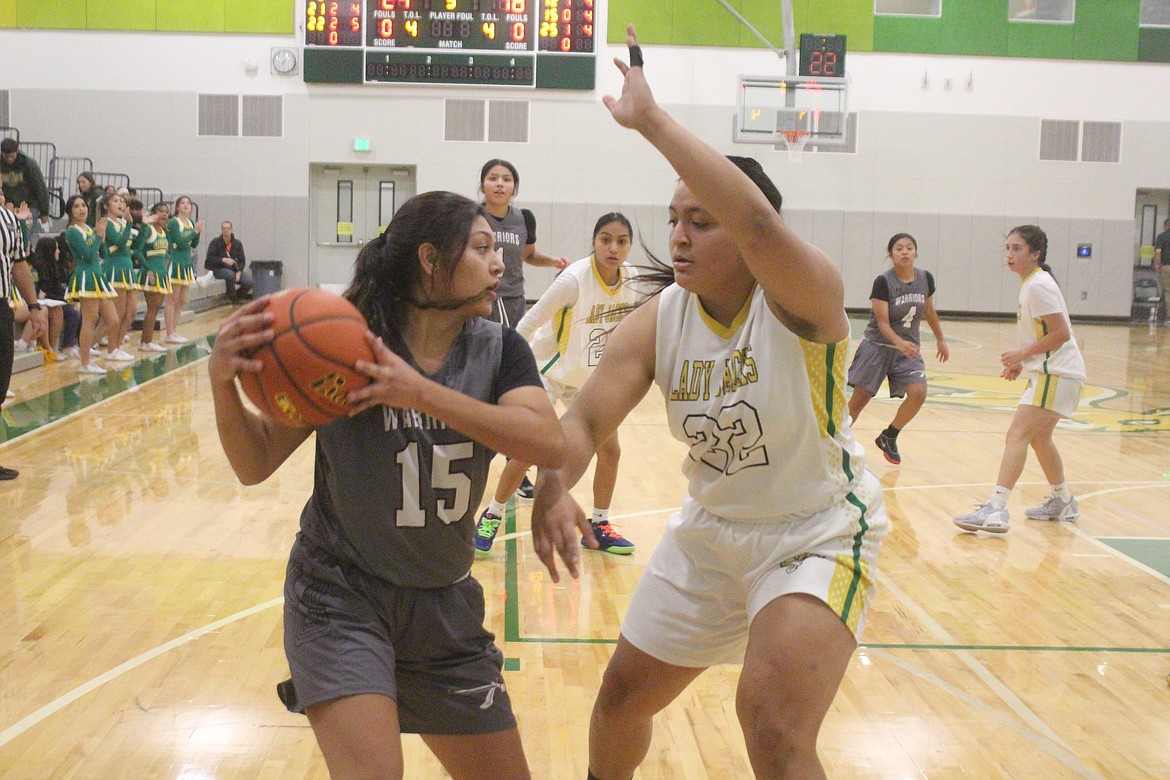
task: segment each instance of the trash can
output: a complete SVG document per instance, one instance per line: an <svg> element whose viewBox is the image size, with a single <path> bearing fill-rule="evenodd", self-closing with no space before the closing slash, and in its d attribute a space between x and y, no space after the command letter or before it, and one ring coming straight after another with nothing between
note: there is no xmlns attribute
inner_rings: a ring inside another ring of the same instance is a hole
<svg viewBox="0 0 1170 780"><path fill-rule="evenodd" d="M283 265L282 261L252 261L251 266L253 281L253 294L256 298L277 292L281 289L282 283Z"/></svg>

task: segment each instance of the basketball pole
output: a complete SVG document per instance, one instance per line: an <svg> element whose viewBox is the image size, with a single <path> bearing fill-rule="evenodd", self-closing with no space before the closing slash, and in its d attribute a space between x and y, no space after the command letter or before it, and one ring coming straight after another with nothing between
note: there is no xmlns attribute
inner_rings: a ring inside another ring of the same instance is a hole
<svg viewBox="0 0 1170 780"><path fill-rule="evenodd" d="M794 25L792 9L792 0L781 0L781 8L784 33L784 50L777 49L762 33L725 0L716 0L721 6L762 42L764 46L781 58L785 60L786 66L786 74L792 76L797 75L797 66Z"/></svg>

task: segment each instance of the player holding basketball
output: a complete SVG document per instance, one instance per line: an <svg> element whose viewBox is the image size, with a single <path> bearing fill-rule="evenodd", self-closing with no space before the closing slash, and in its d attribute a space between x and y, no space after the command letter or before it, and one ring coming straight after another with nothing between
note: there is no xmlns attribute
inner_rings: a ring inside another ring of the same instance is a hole
<svg viewBox="0 0 1170 780"><path fill-rule="evenodd" d="M682 510L672 517L629 605L590 720L590 778L628 780L647 754L654 717L711 664L744 663L735 704L757 777L824 777L816 750L817 734L851 657L873 593L877 549L888 528L879 482L864 466L864 452L851 435L843 390L849 332L840 273L824 253L795 235L779 216L780 194L755 160L725 158L686 130L656 103L645 80L632 24L628 32L632 66L617 63L625 78L620 100L603 98L618 124L637 130L663 154L681 178L669 207L671 258L676 282L628 316L611 335L600 363L563 419L570 455L561 470L540 470L532 524L536 551L556 578L554 551L569 565L579 557L577 529L584 515L568 493L597 449L656 382L664 394L671 433L692 447L683 469L690 482Z"/></svg>
<svg viewBox="0 0 1170 780"><path fill-rule="evenodd" d="M639 297L631 282L637 269L626 262L632 243L632 225L622 213L613 212L603 215L594 226L591 255L570 265L521 319L516 332L532 342L544 384L552 400L569 405L598 362L610 332L634 307ZM593 484L594 503L590 523L600 551L616 554L632 554L636 547L609 523L609 510L615 488L620 451L617 431L598 448ZM511 459L503 469L492 500L477 522L475 543L479 554L489 554L504 513L507 500L519 487L529 465Z"/></svg>
<svg viewBox="0 0 1170 780"><path fill-rule="evenodd" d="M1029 381L1009 427L996 485L987 501L974 511L954 518L954 523L966 531L1008 532L1010 520L1007 503L1023 469L1031 445L1053 492L1043 504L1025 510L1027 519L1073 521L1079 517L1079 508L1066 483L1063 462L1052 436L1060 418L1070 418L1078 406L1081 387L1086 377L1084 361L1073 333L1066 303L1046 261L1048 241L1045 231L1032 224L1013 228L1005 242L1006 265L1021 278L1017 327L1020 347L1001 353L1002 377L1012 380L1024 375Z"/></svg>
<svg viewBox="0 0 1170 780"><path fill-rule="evenodd" d="M293 679L279 688L289 710L306 713L333 777L403 777L401 732L419 733L453 778L528 778L528 769L502 676L502 655L485 627L483 591L471 574L475 513L483 494L493 450L551 468L563 459L564 439L527 344L513 331L488 320L503 267L494 250L492 232L479 205L454 193L432 192L413 197L398 210L384 234L361 249L347 296L367 318L376 363L356 363L373 383L348 395L352 415L317 429L314 491L301 516L301 528L290 557L285 588L285 645ZM247 485L265 480L309 436L310 430L286 428L244 409L235 376L261 367L244 353L273 339L266 298L235 311L222 325L209 362L220 439L236 474Z"/></svg>
<svg viewBox="0 0 1170 780"><path fill-rule="evenodd" d="M940 320L934 305L935 282L930 272L914 267L918 252L916 240L909 233L897 233L888 240L887 253L893 266L874 280L870 298L872 311L869 323L849 369L848 384L854 388L848 403L853 423L884 381L888 381L891 397L905 397L891 423L875 440L888 462L897 465L902 462L897 443L898 435L920 410L926 398L925 364L921 355L920 325L924 317L935 335L938 361L947 362L950 350L943 337Z"/></svg>

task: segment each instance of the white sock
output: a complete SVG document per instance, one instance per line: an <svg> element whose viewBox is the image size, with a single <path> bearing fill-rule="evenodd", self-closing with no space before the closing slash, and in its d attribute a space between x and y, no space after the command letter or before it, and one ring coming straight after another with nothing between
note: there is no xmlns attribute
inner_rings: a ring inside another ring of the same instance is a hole
<svg viewBox="0 0 1170 780"><path fill-rule="evenodd" d="M1011 494L1011 489L997 485L988 500L988 503L997 509L1005 509Z"/></svg>
<svg viewBox="0 0 1170 780"><path fill-rule="evenodd" d="M608 522L609 509L600 509L594 508L592 513L591 524L596 525Z"/></svg>
<svg viewBox="0 0 1170 780"><path fill-rule="evenodd" d="M493 498L490 502L487 510L489 513L502 518L505 512L506 504L497 501Z"/></svg>
<svg viewBox="0 0 1170 780"><path fill-rule="evenodd" d="M1050 486L1054 496L1064 503L1068 503L1072 497L1066 481L1059 484Z"/></svg>

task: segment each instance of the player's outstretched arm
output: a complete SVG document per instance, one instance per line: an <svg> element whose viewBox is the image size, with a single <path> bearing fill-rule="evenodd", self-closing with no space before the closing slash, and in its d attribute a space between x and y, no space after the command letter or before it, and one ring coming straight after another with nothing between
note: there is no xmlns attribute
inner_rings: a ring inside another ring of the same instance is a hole
<svg viewBox="0 0 1170 780"><path fill-rule="evenodd" d="M620 98L605 96L603 101L617 122L640 133L661 152L696 198L732 234L754 278L761 285L779 319L802 338L821 343L837 342L848 335L848 324L844 310L843 281L837 268L820 249L807 242L790 230L757 186L729 160L678 123L656 103L644 74L634 28L630 24L627 38L632 60L630 67L615 58L615 63L625 77Z"/></svg>
<svg viewBox="0 0 1170 780"><path fill-rule="evenodd" d="M245 408L235 380L242 372L260 372L262 363L245 357L243 353L271 341L274 334L271 328L272 316L267 310L267 301L259 298L235 312L223 322L217 335L208 366L219 436L224 451L239 480L248 485L260 483L273 473L311 433L310 429L291 428L271 421Z"/></svg>
<svg viewBox="0 0 1170 780"><path fill-rule="evenodd" d="M656 323L658 299L654 298L633 312L621 322L607 340L601 360L562 419L567 445L565 463L558 469L539 469L532 518L534 548L555 582L560 581L555 558L559 555L572 577L576 577L580 548L578 540L583 536L592 547L594 538L583 512L568 492L581 478L600 444L610 437L624 419L646 394L654 380Z"/></svg>
<svg viewBox="0 0 1170 780"><path fill-rule="evenodd" d="M374 351L376 362L357 361L356 369L372 378L372 383L348 395L352 417L371 407L385 405L397 408L410 408L440 420L473 439L504 455L541 466L558 466L564 459L565 442L556 414L543 388L531 386L513 389L500 397L498 404L485 403L428 379L386 347L382 340L368 332L367 339Z"/></svg>

